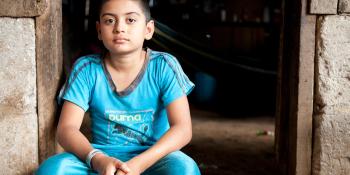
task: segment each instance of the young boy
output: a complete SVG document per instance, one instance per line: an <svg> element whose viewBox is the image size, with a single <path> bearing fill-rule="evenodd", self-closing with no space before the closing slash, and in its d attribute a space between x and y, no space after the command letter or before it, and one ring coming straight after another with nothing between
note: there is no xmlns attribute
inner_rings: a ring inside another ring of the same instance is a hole
<svg viewBox="0 0 350 175"><path fill-rule="evenodd" d="M166 53L143 49L143 41L151 39L154 31L154 22L150 18L150 13L147 1L143 0L108 0L102 2L99 20L96 25L99 39L103 42L107 53L99 55L91 55L80 58L75 64L68 80L62 90L59 98L64 100L63 106L57 130L58 141L67 152L49 158L38 169L37 174L93 174L97 173L108 175L196 175L200 174L198 167L192 159L178 150L191 141L192 131L189 107L186 95L193 89L194 85L187 77L174 57ZM86 138L79 130L84 114L88 109L90 113L92 126L93 145Z"/></svg>

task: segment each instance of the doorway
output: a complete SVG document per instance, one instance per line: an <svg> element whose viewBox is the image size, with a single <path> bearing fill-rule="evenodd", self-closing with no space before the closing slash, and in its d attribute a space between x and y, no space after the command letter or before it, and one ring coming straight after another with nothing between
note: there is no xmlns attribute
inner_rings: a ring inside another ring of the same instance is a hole
<svg viewBox="0 0 350 175"><path fill-rule="evenodd" d="M277 67L282 16L281 11L282 5L281 1L275 0L258 1L254 0L243 1L217 1L175 0L173 1L153 1L153 14L158 22L159 31L160 35L155 35L151 48L159 48L177 56L185 71L196 84L196 88L189 97L192 109L194 136L192 143L187 146L183 150L194 157L198 162L203 174L280 174L276 165L274 150L274 120L276 92Z"/></svg>
<svg viewBox="0 0 350 175"><path fill-rule="evenodd" d="M208 157L202 156L212 149L222 149L208 146L206 150L199 150L203 143L210 143L215 146L221 140L201 140L197 143L192 143L183 150L191 155L199 164L204 174L216 173L220 170L225 170L221 174L231 174L239 169L238 163L243 163L248 165L242 169L241 173L252 174L256 173L265 174L271 174L279 172L275 163L274 142L275 114L276 108L278 60L280 52L280 45L283 13L282 15L283 2L278 0L271 0L259 1L255 0L243 1L216 1L176 0L160 1L152 0L151 3L153 16L156 17L158 32L151 42L146 43L151 49L166 51L176 56L190 78L197 86L189 97L194 118L194 129L198 126L198 130L216 128L223 129L223 139L231 139L235 135L230 135L231 131L225 130L231 126L248 128L251 139L251 145L259 146L263 144L268 145L265 150L252 154L249 149L250 145L241 145L240 149L248 153L240 155L246 158L230 162L226 159L220 159L210 162L204 162ZM98 53L97 40L95 29L96 13L98 0L63 0L64 46L64 69L67 74L74 61L80 56L91 53ZM259 161L255 161L257 155L261 157L260 165L266 168L260 172L251 171L253 166L259 165ZM225 152L220 152L223 158L236 150L228 147ZM233 139L230 143L234 144L241 143ZM232 155L231 161L235 159L237 155ZM208 125L200 125L207 122ZM244 141L247 137L241 137ZM213 156L219 157L213 152ZM218 130L211 130L215 133ZM238 169L229 169L233 167Z"/></svg>

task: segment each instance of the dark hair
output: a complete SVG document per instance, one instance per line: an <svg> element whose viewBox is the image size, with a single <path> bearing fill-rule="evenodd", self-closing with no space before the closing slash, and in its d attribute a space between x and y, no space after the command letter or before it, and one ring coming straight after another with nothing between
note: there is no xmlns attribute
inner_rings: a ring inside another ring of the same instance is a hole
<svg viewBox="0 0 350 175"><path fill-rule="evenodd" d="M147 22L151 20L152 18L151 19L151 14L149 5L148 0L131 0L134 1L138 1L141 7L142 11L143 11L146 18L146 20ZM98 9L99 9L98 12L98 18L97 18L99 21L99 17L101 13L102 8L105 3L109 1L110 0L101 0L101 2Z"/></svg>

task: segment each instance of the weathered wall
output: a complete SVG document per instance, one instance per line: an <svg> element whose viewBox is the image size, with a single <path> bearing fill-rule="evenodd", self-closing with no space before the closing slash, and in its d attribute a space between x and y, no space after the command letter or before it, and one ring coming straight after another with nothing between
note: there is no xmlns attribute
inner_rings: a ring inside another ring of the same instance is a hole
<svg viewBox="0 0 350 175"><path fill-rule="evenodd" d="M339 0L339 6L338 8L339 12L344 13L350 13L350 0Z"/></svg>
<svg viewBox="0 0 350 175"><path fill-rule="evenodd" d="M46 8L48 0L1 0L0 3L0 16L17 17L27 17L38 16L44 12Z"/></svg>
<svg viewBox="0 0 350 175"><path fill-rule="evenodd" d="M310 3L309 8L310 8L309 11L311 14L331 14L346 13L350 13L350 0L309 0Z"/></svg>
<svg viewBox="0 0 350 175"><path fill-rule="evenodd" d="M31 18L24 19L8 18L0 18L0 80L1 80L0 87L0 148L1 152L0 165L1 173L10 174L27 174L35 169L38 164L38 132L37 103L36 90L35 35L35 21Z"/></svg>
<svg viewBox="0 0 350 175"><path fill-rule="evenodd" d="M313 174L318 175L350 175L350 111L350 16L339 15L319 16L318 25L316 68L315 110L314 117L314 139L313 162Z"/></svg>
<svg viewBox="0 0 350 175"><path fill-rule="evenodd" d="M62 37L61 28L62 12L61 5L62 1L42 0L0 0L0 81L0 148L3 152L0 161L0 174L29 174L38 166L39 162L44 160L55 152L54 124L56 111L56 104L55 99L61 75L62 59Z"/></svg>
<svg viewBox="0 0 350 175"><path fill-rule="evenodd" d="M310 13L317 14L336 14L337 12L338 0L310 0Z"/></svg>

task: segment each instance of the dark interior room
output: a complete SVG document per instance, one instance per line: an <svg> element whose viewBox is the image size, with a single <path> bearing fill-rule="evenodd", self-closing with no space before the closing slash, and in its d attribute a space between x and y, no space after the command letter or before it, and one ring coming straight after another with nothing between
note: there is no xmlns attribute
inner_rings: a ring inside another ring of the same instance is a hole
<svg viewBox="0 0 350 175"><path fill-rule="evenodd" d="M190 155L198 164L203 175L219 174L223 175L234 174L278 174L275 160L274 139L276 99L276 87L283 15L283 4L281 0L150 0L151 13L156 25L156 30L152 40L146 42L145 46L154 50L167 52L175 56L181 64L184 71L196 86L192 93L188 97L190 104L193 123L193 138L190 144L183 148L183 151ZM63 0L63 38L64 72L68 74L74 61L81 56L101 51L96 33L97 8L100 0Z"/></svg>

